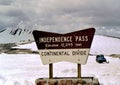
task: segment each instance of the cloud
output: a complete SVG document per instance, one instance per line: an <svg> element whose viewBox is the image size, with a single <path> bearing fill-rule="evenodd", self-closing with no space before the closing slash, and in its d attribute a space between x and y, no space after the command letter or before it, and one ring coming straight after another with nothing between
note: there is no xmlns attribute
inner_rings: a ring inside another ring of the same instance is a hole
<svg viewBox="0 0 120 85"><path fill-rule="evenodd" d="M13 1L14 0L0 0L0 5L10 5Z"/></svg>
<svg viewBox="0 0 120 85"><path fill-rule="evenodd" d="M15 27L18 24L22 21L28 25L32 25L37 24L41 27L38 27L42 30L52 31L59 32L66 32L75 30L87 27L94 27L97 29L97 33L111 33L111 30L110 32L106 31L111 28L112 30L114 27L114 32L117 31L120 26L120 11L119 13L120 4L119 6L120 1L118 0L76 0L1 0L0 3L0 28L4 27L13 26ZM104 28L106 30L100 30ZM118 34L120 33L118 32L117 32Z"/></svg>

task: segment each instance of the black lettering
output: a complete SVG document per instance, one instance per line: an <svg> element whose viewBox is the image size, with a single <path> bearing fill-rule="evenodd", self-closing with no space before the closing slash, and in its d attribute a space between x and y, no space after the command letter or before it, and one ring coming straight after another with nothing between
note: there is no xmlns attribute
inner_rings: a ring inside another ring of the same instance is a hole
<svg viewBox="0 0 120 85"><path fill-rule="evenodd" d="M70 55L68 51L50 51L46 52L41 52L41 56L69 56Z"/></svg>
<svg viewBox="0 0 120 85"><path fill-rule="evenodd" d="M82 51L76 50L78 51L72 51L72 55L74 56L75 55L86 55L86 51Z"/></svg>

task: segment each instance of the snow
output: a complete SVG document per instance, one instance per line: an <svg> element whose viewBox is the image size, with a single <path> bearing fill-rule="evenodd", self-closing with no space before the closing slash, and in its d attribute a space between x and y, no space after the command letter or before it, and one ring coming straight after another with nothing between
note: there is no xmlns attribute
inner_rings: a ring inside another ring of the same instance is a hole
<svg viewBox="0 0 120 85"><path fill-rule="evenodd" d="M120 39L119 39L108 37L96 35L93 40L93 42L91 48L91 53L94 54L107 54L105 55L114 54L120 54Z"/></svg>
<svg viewBox="0 0 120 85"><path fill-rule="evenodd" d="M26 49L30 49L34 51L37 51L38 50L35 42L33 42L29 44L24 44L26 45L22 44L24 45L19 45L15 47L12 48Z"/></svg>
<svg viewBox="0 0 120 85"><path fill-rule="evenodd" d="M44 78L42 77L48 78L49 72L48 74L49 67L48 69L48 65L43 65L41 61L40 56L37 54L6 54L2 53L1 55L0 53L0 85L35 85L35 79L40 78ZM120 41L119 39L96 35L94 38L91 48L90 54L104 54L109 63L107 65L106 63L100 64L95 61L95 55L91 56L89 56L87 63L88 64L82 65L82 76L94 76L98 78L101 84L102 85L119 85L120 81L120 69L119 65L120 63L120 59L111 57L108 55L115 54L120 54ZM53 64L54 77L76 77L77 75L77 64L63 61L64 62L60 62ZM32 43L18 46L18 48L28 48L33 50L37 50L35 43L35 42Z"/></svg>

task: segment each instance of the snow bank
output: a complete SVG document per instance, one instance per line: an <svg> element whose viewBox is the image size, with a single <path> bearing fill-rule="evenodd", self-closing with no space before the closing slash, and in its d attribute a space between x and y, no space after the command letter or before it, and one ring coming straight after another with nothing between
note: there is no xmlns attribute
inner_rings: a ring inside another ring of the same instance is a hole
<svg viewBox="0 0 120 85"><path fill-rule="evenodd" d="M41 62L40 56L36 54L2 54L4 53L0 54L0 85L35 85L35 79L39 78L48 77L49 73L48 72L48 65L43 65ZM105 56L109 62L109 64L103 63L105 64L100 64L95 61L95 56L89 56L88 60L86 65L82 65L82 76L88 76L88 75L92 76L96 76L99 80L101 84L102 85L119 85L120 83L120 66L119 68L120 63L120 59L118 58L114 58L107 56ZM101 36L96 35L94 38L90 52L93 54L120 54L120 42L119 44L120 40L118 39ZM77 75L77 65L73 63L67 62L60 62L54 64L54 70L53 68L54 73L54 77L76 77ZM35 43L33 42L34 43L18 46L21 48L28 48L34 50L36 49L37 50Z"/></svg>
<svg viewBox="0 0 120 85"><path fill-rule="evenodd" d="M37 51L38 49L35 42L30 43L26 44L15 46L17 47L13 47L13 48L26 49L30 49L34 51Z"/></svg>
<svg viewBox="0 0 120 85"><path fill-rule="evenodd" d="M0 85L35 85L35 79L40 78L44 78L42 77L48 78L49 73L48 72L48 65L43 65L41 62L39 55L33 54L21 54L17 55L13 54L9 55L5 54L1 54L0 57ZM101 84L102 85L119 85L120 81L120 71L119 73L120 68L119 66L120 62L119 58L114 58L107 56L105 56L108 61L109 59L109 64L103 63L105 64L100 64L95 61L95 56L89 56L88 60L86 65L82 65L82 76L94 76L98 78ZM76 77L77 75L77 64L63 61L64 62L59 62L54 64L54 70L53 68L54 73L54 77Z"/></svg>

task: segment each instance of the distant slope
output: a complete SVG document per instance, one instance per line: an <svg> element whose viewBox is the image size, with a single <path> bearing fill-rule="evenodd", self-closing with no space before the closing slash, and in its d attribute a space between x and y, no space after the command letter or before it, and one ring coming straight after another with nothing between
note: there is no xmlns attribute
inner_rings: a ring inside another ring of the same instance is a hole
<svg viewBox="0 0 120 85"><path fill-rule="evenodd" d="M20 28L18 27L15 29L9 28L1 32L0 33L0 44L4 44L13 43L26 43L32 41L33 41L32 30Z"/></svg>
<svg viewBox="0 0 120 85"><path fill-rule="evenodd" d="M120 54L120 39L111 37L96 35L95 34L93 41L91 48L91 49L90 53L93 54L103 54L107 55L114 54Z"/></svg>

